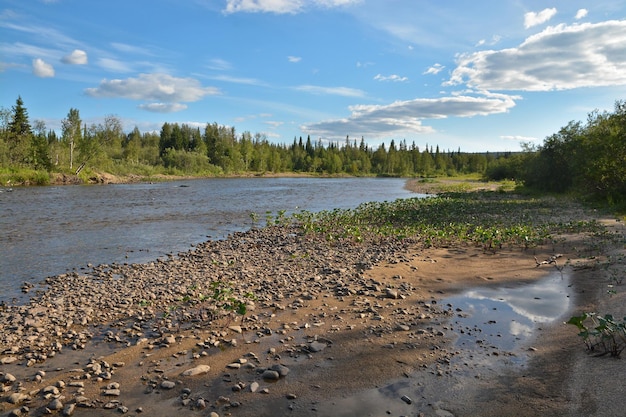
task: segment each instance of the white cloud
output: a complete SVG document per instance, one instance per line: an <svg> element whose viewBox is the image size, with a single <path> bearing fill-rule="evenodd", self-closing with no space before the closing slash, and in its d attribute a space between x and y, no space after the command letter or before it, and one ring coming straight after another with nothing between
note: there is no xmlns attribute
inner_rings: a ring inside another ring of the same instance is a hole
<svg viewBox="0 0 626 417"><path fill-rule="evenodd" d="M393 74L389 76L384 76L380 74L377 74L374 78L374 80L381 81L404 82L409 80L407 79L409 78Z"/></svg>
<svg viewBox="0 0 626 417"><path fill-rule="evenodd" d="M302 58L300 57L292 56L288 56L287 58L289 62L294 63L296 63L300 62Z"/></svg>
<svg viewBox="0 0 626 417"><path fill-rule="evenodd" d="M533 334L533 330L530 326L526 325L514 320L512 320L509 326L509 330L511 334L511 335L518 336L529 337Z"/></svg>
<svg viewBox="0 0 626 417"><path fill-rule="evenodd" d="M160 102L158 103L154 103L142 104L137 107L141 109L152 112L161 113L171 113L181 111L187 109L187 105L179 103L164 103Z"/></svg>
<svg viewBox="0 0 626 417"><path fill-rule="evenodd" d="M42 57L39 59L54 60L58 60L58 52L53 50L20 42L16 42L11 44L7 43L0 43L0 53L6 57L11 56L18 56L31 57L35 56Z"/></svg>
<svg viewBox="0 0 626 417"><path fill-rule="evenodd" d="M435 75L442 71L442 70L446 67L438 63L437 63L427 69L423 74L431 74Z"/></svg>
<svg viewBox="0 0 626 417"><path fill-rule="evenodd" d="M489 41L485 39L482 39L476 43L476 46L481 46L488 45L492 46L497 44L502 38L500 35L493 35Z"/></svg>
<svg viewBox="0 0 626 417"><path fill-rule="evenodd" d="M303 85L294 88L295 90L309 93L313 94L328 95L336 95L348 97L363 97L366 95L362 90L345 87L327 87L308 85Z"/></svg>
<svg viewBox="0 0 626 417"><path fill-rule="evenodd" d="M219 58L215 58L210 60L207 66L209 69L214 70L222 71L231 69L232 67L231 63L225 60Z"/></svg>
<svg viewBox="0 0 626 417"><path fill-rule="evenodd" d="M347 6L358 3L362 0L227 0L226 8L222 11L228 14L241 12L287 14L294 14L299 13L311 8L331 8Z"/></svg>
<svg viewBox="0 0 626 417"><path fill-rule="evenodd" d="M50 64L47 63L41 59L37 58L32 61L33 73L38 77L45 78L54 77L55 73L54 67Z"/></svg>
<svg viewBox="0 0 626 417"><path fill-rule="evenodd" d="M263 123L272 127L273 128L277 128L283 125L284 123L285 122L277 121L264 121Z"/></svg>
<svg viewBox="0 0 626 417"><path fill-rule="evenodd" d="M179 78L160 73L142 74L135 78L103 80L98 87L85 89L85 93L91 97L123 98L135 100L155 101L168 103L191 102L197 101L208 95L215 95L220 93L218 89L211 87L203 87L198 80L191 78Z"/></svg>
<svg viewBox="0 0 626 417"><path fill-rule="evenodd" d="M84 65L88 63L88 58L86 52L82 50L76 49L69 54L63 57L62 60L63 63L75 65Z"/></svg>
<svg viewBox="0 0 626 417"><path fill-rule="evenodd" d="M112 42L111 45L113 48L121 52L134 54L139 55L146 55L151 56L155 55L152 52L145 48L118 42Z"/></svg>
<svg viewBox="0 0 626 417"><path fill-rule="evenodd" d="M99 58L98 61L98 65L103 68L109 71L123 73L127 73L133 71L131 67L127 64L121 61L115 59L109 58Z"/></svg>
<svg viewBox="0 0 626 417"><path fill-rule="evenodd" d="M20 64L3 62L0 61L0 72L3 72L7 70L7 69L16 68L21 66Z"/></svg>
<svg viewBox="0 0 626 417"><path fill-rule="evenodd" d="M366 68L375 65L375 63L373 62L362 62L358 61L356 64L356 67L359 68Z"/></svg>
<svg viewBox="0 0 626 417"><path fill-rule="evenodd" d="M608 21L593 24L588 23L550 27L539 33L528 38L518 47L500 50L490 50L460 55L457 59L457 66L446 85L457 85L465 83L469 87L484 90L548 91L588 87L626 85L626 21Z"/></svg>
<svg viewBox="0 0 626 417"><path fill-rule="evenodd" d="M403 101L399 101L386 105L359 105L348 107L352 114L347 118L324 121L305 125L301 127L304 132L325 137L338 138L347 136L365 136L369 138L379 138L394 135L410 135L430 133L434 132L433 128L422 124L423 119L443 119L449 117L468 117L506 112L515 105L514 96L498 95L493 94L487 97L460 96L431 99L418 99Z"/></svg>
<svg viewBox="0 0 626 417"><path fill-rule="evenodd" d="M588 10L586 9L579 9L576 14L575 17L576 21L577 20L581 19L587 16L588 12Z"/></svg>
<svg viewBox="0 0 626 417"><path fill-rule="evenodd" d="M209 78L220 81L233 83L238 84L257 85L261 86L266 84L254 78L235 77L227 75L217 75Z"/></svg>
<svg viewBox="0 0 626 417"><path fill-rule="evenodd" d="M524 18L524 27L527 29L534 26L544 23L550 20L557 12L557 8L547 8L539 12L531 12L525 13Z"/></svg>
<svg viewBox="0 0 626 417"><path fill-rule="evenodd" d="M227 4L224 13L250 12L267 12L279 14L294 13L301 11L304 2L301 0L227 0Z"/></svg>

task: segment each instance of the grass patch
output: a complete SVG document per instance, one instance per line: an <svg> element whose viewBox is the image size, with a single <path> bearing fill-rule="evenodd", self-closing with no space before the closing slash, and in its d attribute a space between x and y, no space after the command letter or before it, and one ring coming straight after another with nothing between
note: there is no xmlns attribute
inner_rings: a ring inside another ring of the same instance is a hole
<svg viewBox="0 0 626 417"><path fill-rule="evenodd" d="M50 184L50 176L48 172L44 170L36 170L29 168L0 168L0 186L4 186L8 187L20 185L46 185Z"/></svg>

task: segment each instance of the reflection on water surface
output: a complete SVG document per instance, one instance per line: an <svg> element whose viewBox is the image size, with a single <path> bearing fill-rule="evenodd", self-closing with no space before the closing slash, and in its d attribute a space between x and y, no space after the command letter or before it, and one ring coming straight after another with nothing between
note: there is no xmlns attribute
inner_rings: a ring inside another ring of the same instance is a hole
<svg viewBox="0 0 626 417"><path fill-rule="evenodd" d="M556 272L547 277L532 283L498 287L482 287L469 290L457 296L442 300L444 304L449 304L453 310L457 309L457 316L452 320L453 328L458 335L457 346L468 348L493 347L505 350L513 350L532 337L539 324L552 322L564 315L570 307L569 275Z"/></svg>

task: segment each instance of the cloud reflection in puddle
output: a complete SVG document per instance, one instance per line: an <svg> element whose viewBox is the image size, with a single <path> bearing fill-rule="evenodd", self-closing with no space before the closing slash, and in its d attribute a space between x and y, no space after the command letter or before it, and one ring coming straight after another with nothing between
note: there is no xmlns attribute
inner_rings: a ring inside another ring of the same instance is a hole
<svg viewBox="0 0 626 417"><path fill-rule="evenodd" d="M566 274L554 273L545 278L529 284L473 289L459 295L443 300L444 305L450 304L453 309L461 309L451 323L458 335L457 346L468 347L492 347L508 350L513 350L533 336L538 325L555 321L569 310L570 306L569 276Z"/></svg>

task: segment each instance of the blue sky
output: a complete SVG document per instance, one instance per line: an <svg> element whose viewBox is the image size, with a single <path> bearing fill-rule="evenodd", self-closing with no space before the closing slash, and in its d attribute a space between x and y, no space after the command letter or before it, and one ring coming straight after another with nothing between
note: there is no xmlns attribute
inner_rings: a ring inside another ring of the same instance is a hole
<svg viewBox="0 0 626 417"><path fill-rule="evenodd" d="M76 108L87 125L101 123L106 115L116 115L126 130L159 131L164 121L203 126L209 122L232 126L239 132L263 133L271 142L291 143L295 137L343 141L347 137L365 140L371 147L393 139L468 151L516 151L522 142L538 143L572 120L586 120L587 114L595 109L612 111L615 100L626 99L626 3L612 0L579 1L483 0L278 0L0 0L0 107L11 108L20 94L32 120L43 120L48 128L58 130L71 108Z"/></svg>

